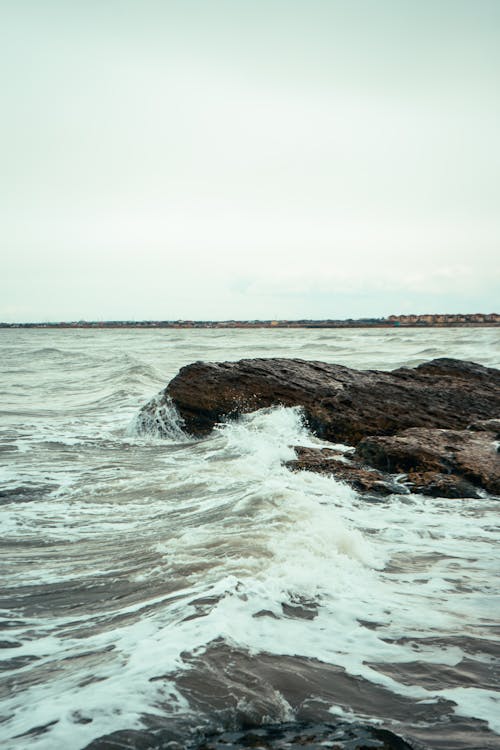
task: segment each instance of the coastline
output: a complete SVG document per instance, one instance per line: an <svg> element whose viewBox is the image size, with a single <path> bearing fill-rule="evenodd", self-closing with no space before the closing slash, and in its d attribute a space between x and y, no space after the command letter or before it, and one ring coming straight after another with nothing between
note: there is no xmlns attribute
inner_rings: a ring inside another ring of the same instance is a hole
<svg viewBox="0 0 500 750"><path fill-rule="evenodd" d="M489 328L500 327L500 319L496 321L452 322L399 322L379 321L371 323L364 321L235 321L142 321L138 322L122 321L114 321L104 322L92 321L66 322L8 323L0 322L0 329L150 329L217 329L325 329L396 329L401 328L422 329L426 330L432 328Z"/></svg>

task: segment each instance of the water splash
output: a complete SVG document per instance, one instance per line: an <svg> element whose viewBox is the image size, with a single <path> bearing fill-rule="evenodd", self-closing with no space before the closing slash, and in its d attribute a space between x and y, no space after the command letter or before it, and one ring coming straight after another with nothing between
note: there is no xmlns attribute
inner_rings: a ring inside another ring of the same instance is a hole
<svg viewBox="0 0 500 750"><path fill-rule="evenodd" d="M144 406L132 421L127 429L127 436L131 437L144 436L160 438L177 441L183 441L189 439L184 431L184 422L171 399L162 392L159 392L149 403Z"/></svg>

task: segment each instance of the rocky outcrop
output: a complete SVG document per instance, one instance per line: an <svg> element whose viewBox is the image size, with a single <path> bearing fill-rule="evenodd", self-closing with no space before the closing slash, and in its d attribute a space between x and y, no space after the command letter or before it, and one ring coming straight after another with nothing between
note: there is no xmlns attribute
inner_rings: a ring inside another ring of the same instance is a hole
<svg viewBox="0 0 500 750"><path fill-rule="evenodd" d="M206 436L217 423L262 408L277 405L302 407L306 423L317 436L326 440L358 447L350 458L326 451L303 450L289 466L295 470L305 469L334 475L360 491L380 494L395 491L394 478L381 473L404 474L409 488L429 495L449 497L478 497L478 487L500 495L499 458L494 441L500 439L500 371L471 362L441 358L410 368L400 368L390 372L372 370L359 371L338 365L295 359L249 359L232 362L209 363L197 362L183 368L162 393L143 408L139 416L139 427L154 425L158 433L170 436L172 427L166 423L163 412L175 407L177 425L193 436Z"/></svg>
<svg viewBox="0 0 500 750"><path fill-rule="evenodd" d="M321 438L353 445L369 435L392 435L401 430L413 427L433 427L463 430L472 421L489 419L500 414L500 371L473 363L449 359L438 359L413 368L401 368L391 372L377 371L359 371L338 365L294 359L248 359L235 362L197 362L183 368L164 390L163 399L170 398L180 414L187 432L195 436L205 436L221 420L273 405L301 406L311 429ZM146 405L144 415L149 412Z"/></svg>
<svg viewBox="0 0 500 750"><path fill-rule="evenodd" d="M391 472L407 472L412 485L425 494L442 494L443 489L447 489L447 496L478 496L473 487L480 487L496 495L500 494L500 457L495 441L495 433L481 431L412 428L401 432L393 436L375 436L366 438L359 443L356 449L356 456L366 463L380 470Z"/></svg>
<svg viewBox="0 0 500 750"><path fill-rule="evenodd" d="M346 454L332 449L295 447L297 459L287 462L287 466L294 471L304 470L333 476L349 485L359 492L382 496L410 491L434 497L455 498L480 498L482 488L494 495L500 495L500 457L496 442L497 434L475 427L475 431L463 430L458 431L420 428L411 428L392 436L374 436L363 439L353 453ZM496 420L488 420L485 424L489 427Z"/></svg>
<svg viewBox="0 0 500 750"><path fill-rule="evenodd" d="M344 482L359 492L380 496L386 496L395 492L404 492L405 488L399 485L387 475L377 470L363 465L346 457L344 453L326 448L309 448L296 446L295 451L297 455L297 459L286 462L286 466L293 471L300 471L304 470L322 474L334 476L339 480Z"/></svg>

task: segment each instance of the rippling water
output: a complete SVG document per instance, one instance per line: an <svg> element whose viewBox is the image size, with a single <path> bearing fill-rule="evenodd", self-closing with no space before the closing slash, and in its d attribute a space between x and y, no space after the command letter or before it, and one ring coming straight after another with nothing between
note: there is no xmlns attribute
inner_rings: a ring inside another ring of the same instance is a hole
<svg viewBox="0 0 500 750"><path fill-rule="evenodd" d="M184 738L198 727L237 727L266 721L356 719L378 723L433 748L500 748L498 499L439 500L407 495L369 502L332 478L286 471L281 462L293 457L292 446L321 444L303 427L298 409L267 409L217 429L210 437L195 442L180 434L170 441L135 436L133 419L141 407L185 364L193 361L285 356L324 360L361 368L390 369L448 355L500 367L499 329L395 330L261 330L174 331L0 330L1 589L0 650L1 687L0 740L4 749L79 750L97 737L122 729L167 727L174 737Z"/></svg>

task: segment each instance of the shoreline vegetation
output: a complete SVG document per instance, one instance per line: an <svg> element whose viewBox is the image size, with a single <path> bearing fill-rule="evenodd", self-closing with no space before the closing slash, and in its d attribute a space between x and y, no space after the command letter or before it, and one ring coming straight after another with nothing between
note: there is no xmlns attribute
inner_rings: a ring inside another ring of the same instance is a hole
<svg viewBox="0 0 500 750"><path fill-rule="evenodd" d="M335 320L331 319L269 320L144 320L69 321L49 322L0 322L0 328L111 328L169 328L173 329L262 328L343 328L444 327L493 327L500 326L500 313L475 313L473 314L432 314L410 315L392 315L386 318L367 318Z"/></svg>

